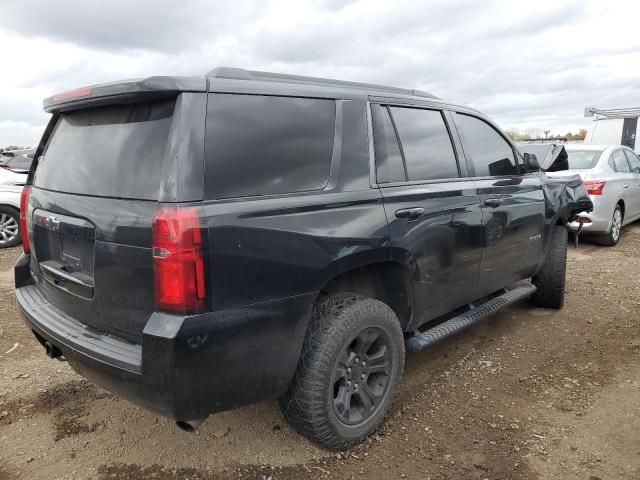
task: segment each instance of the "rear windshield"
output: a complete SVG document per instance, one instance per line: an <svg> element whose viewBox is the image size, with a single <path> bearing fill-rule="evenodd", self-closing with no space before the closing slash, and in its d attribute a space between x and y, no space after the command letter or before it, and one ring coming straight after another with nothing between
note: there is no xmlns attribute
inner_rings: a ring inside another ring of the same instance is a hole
<svg viewBox="0 0 640 480"><path fill-rule="evenodd" d="M598 160L602 152L601 150L567 150L568 158L569 169L571 170L590 169L595 167Z"/></svg>
<svg viewBox="0 0 640 480"><path fill-rule="evenodd" d="M110 197L154 200L158 198L163 163L175 100L111 106L74 111L61 116L37 168L34 185L41 188L69 193Z"/></svg>

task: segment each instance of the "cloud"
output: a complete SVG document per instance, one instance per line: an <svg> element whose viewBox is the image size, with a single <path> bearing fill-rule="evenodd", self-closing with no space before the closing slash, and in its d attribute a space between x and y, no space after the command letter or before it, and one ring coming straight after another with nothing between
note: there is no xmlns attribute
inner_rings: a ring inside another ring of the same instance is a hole
<svg viewBox="0 0 640 480"><path fill-rule="evenodd" d="M611 107L640 105L640 41L635 24L640 16L640 3L630 0L617 2L544 0L531 2L457 0L449 1L318 0L224 1L114 0L110 2L61 0L3 1L0 43L3 47L3 66L11 66L11 73L0 76L0 146L32 134L45 125L47 116L41 111L41 99L56 92L88 84L160 74L201 75L218 65L233 66L423 89L448 100L477 107L506 128L540 127L563 133L589 124L582 116L585 105Z"/></svg>

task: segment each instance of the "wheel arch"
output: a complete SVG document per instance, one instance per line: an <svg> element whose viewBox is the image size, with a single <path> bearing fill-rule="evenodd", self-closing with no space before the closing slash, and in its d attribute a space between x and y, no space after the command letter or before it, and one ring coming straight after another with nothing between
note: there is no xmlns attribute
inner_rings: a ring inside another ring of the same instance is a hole
<svg viewBox="0 0 640 480"><path fill-rule="evenodd" d="M327 281L320 290L319 297L339 292L345 292L356 293L376 299L388 305L394 312L398 318L404 331L411 325L414 313L414 292L409 269L403 264L396 261L381 261L358 266L346 271L342 271Z"/></svg>

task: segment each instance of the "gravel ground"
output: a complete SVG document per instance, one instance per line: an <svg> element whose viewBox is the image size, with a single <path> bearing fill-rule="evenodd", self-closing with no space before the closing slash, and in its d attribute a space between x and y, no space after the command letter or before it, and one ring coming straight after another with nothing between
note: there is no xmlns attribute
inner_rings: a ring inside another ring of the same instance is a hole
<svg viewBox="0 0 640 480"><path fill-rule="evenodd" d="M364 444L348 452L330 453L317 448L289 430L274 403L265 403L211 416L195 435L179 431L169 420L153 415L83 380L64 363L49 359L18 318L12 287L12 266L20 251L16 248L0 252L0 480L19 479L254 479L439 479L640 479L640 223L626 228L620 244L612 249L584 243L577 251L570 247L566 307L560 311L537 310L524 303L514 306L426 352L408 355L405 378L386 424Z"/></svg>

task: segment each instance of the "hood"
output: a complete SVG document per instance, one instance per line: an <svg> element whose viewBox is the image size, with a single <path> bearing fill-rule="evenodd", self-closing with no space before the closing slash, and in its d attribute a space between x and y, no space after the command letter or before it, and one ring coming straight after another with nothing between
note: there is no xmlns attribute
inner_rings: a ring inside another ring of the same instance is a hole
<svg viewBox="0 0 640 480"><path fill-rule="evenodd" d="M568 171L568 156L566 151L564 145L551 143L540 144L530 143L518 143L517 146L522 153L527 153L536 155L537 158L542 170L548 172Z"/></svg>

